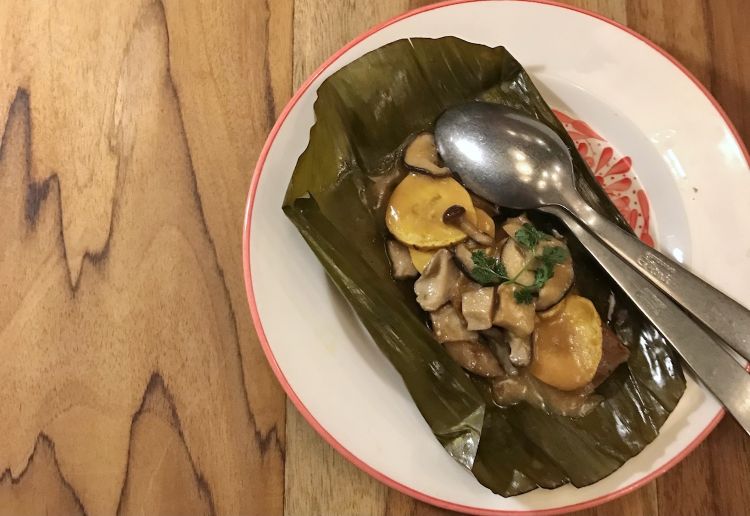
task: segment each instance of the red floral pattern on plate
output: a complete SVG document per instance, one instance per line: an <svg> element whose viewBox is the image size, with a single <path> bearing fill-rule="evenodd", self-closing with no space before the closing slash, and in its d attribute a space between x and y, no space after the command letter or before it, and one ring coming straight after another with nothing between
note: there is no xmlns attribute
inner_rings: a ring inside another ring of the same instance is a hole
<svg viewBox="0 0 750 516"><path fill-rule="evenodd" d="M600 135L584 122L562 112L558 110L553 111L573 140L579 152L591 169L597 181L603 188L620 212L643 242L651 246L655 245L650 230L650 208L648 199L632 169L632 159L627 156L622 156Z"/></svg>

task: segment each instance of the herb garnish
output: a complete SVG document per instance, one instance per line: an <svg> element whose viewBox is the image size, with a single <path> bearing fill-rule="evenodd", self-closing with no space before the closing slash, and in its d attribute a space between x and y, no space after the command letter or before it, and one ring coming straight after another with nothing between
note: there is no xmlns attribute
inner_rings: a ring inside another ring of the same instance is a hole
<svg viewBox="0 0 750 516"><path fill-rule="evenodd" d="M526 223L518 230L517 230L514 236L514 240L522 246L530 250L534 250L540 241L544 240L548 240L552 238L551 236L537 229L531 223Z"/></svg>
<svg viewBox="0 0 750 516"><path fill-rule="evenodd" d="M515 300L519 304L531 304L533 300L534 291L532 287L522 287L517 289L513 292Z"/></svg>
<svg viewBox="0 0 750 516"><path fill-rule="evenodd" d="M482 250L474 251L471 256L474 266L470 275L478 282L484 285L496 285L507 283L518 285L514 292L514 299L520 304L530 304L533 300L533 296L537 294L548 280L554 276L554 266L563 263L568 256L567 252L563 247L555 246L544 247L540 256L536 256L536 249L541 241L553 239L552 237L540 231L530 224L526 222L515 234L513 238L520 245L530 251L533 257L525 263L521 271L513 278L509 277L503 264L497 258L489 256ZM529 269L532 264L536 264L534 284L528 286L519 284L516 280L520 274Z"/></svg>
<svg viewBox="0 0 750 516"><path fill-rule="evenodd" d="M471 272L471 276L478 282L484 285L498 285L509 280L505 266L496 258L486 255L485 251L481 250L477 250L472 253L472 259L474 266Z"/></svg>
<svg viewBox="0 0 750 516"><path fill-rule="evenodd" d="M567 254L566 250L561 247L554 246L544 248L542 254L538 259L539 264L535 272L535 280L533 285L527 286L522 286L514 291L514 296L517 302L521 304L528 304L532 302L532 296L538 293L544 285L554 274L554 267L559 264L565 261Z"/></svg>

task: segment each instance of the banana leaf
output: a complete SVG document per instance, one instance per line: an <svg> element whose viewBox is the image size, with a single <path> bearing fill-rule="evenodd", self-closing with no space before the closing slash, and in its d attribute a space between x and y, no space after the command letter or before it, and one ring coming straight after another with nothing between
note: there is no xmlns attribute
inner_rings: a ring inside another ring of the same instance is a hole
<svg viewBox="0 0 750 516"><path fill-rule="evenodd" d="M552 488L568 483L583 487L609 475L653 440L684 392L685 382L679 361L667 342L571 235L567 235L575 266L577 290L592 300L603 319L631 349L631 358L596 390L605 400L586 417L574 418L551 415L524 403L505 409L493 404L479 382L461 369L433 339L409 283L392 281L385 249L384 202L390 185L404 174L398 155L411 134L430 129L442 111L453 104L475 98L505 104L528 113L556 131L571 150L579 190L594 208L624 228L629 228L593 177L572 142L520 64L503 47L491 48L450 37L438 39L408 39L396 41L369 53L336 72L320 85L315 106L316 124L311 128L309 145L298 160L282 208L301 233L339 290L352 306L378 346L400 374L415 403L437 439L454 458L472 471L478 481L500 495L513 496L539 487ZM546 229L566 230L555 220L540 213L531 213L532 221Z"/></svg>

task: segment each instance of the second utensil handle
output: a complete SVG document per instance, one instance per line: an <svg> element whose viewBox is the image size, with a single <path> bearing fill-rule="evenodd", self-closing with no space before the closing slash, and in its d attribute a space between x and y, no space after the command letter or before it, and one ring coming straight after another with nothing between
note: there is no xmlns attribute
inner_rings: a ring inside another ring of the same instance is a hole
<svg viewBox="0 0 750 516"><path fill-rule="evenodd" d="M651 322L670 342L675 349L708 389L720 400L746 431L750 435L750 376L712 337L687 315L673 302L590 233L574 218L561 208L550 208L545 210L559 217L600 264Z"/></svg>
<svg viewBox="0 0 750 516"><path fill-rule="evenodd" d="M605 243L615 252L671 298L713 331L732 348L746 359L750 361L750 310L707 283L661 253L651 248L629 233L600 215L579 198L567 203L576 217L581 220Z"/></svg>

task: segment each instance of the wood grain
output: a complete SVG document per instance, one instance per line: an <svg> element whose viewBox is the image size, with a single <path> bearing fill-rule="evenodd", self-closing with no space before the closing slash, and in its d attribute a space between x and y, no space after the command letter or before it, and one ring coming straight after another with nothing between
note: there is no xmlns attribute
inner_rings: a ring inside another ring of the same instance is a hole
<svg viewBox="0 0 750 516"><path fill-rule="evenodd" d="M263 357L249 318L241 275L241 216L252 167L271 125L296 86L337 48L371 25L428 2L408 0L139 0L110 2L106 11L97 0L0 1L0 316L0 514L234 514L298 516L332 514L432 516L449 512L420 503L380 484L352 466L322 441L285 399ZM750 36L744 29L750 5L742 0L578 0L569 3L598 11L645 34L679 58L718 97L746 141L750 138ZM735 423L727 419L691 456L655 482L614 502L579 514L596 515L747 514L750 495L750 442Z"/></svg>
<svg viewBox="0 0 750 516"><path fill-rule="evenodd" d="M197 513L281 515L283 508L284 399L259 349L247 309L240 264L241 215L252 163L276 114L276 105L290 94L291 3L279 2L182 2L122 1L105 11L97 1L0 2L0 128L3 132L0 160L0 283L5 294L0 301L0 472L0 514L35 513L46 502L52 513L82 512L87 514L178 513L188 506Z"/></svg>

